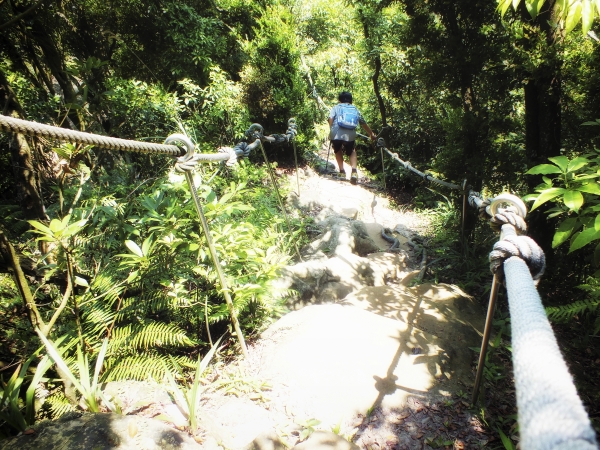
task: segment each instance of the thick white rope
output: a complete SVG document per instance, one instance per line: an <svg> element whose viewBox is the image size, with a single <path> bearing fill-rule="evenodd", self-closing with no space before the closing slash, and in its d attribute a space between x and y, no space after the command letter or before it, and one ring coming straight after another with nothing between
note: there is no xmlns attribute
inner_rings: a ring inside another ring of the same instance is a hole
<svg viewBox="0 0 600 450"><path fill-rule="evenodd" d="M598 448L594 432L561 353L527 265L521 258L512 255L504 263L504 269L511 321L513 366L517 399L519 428L521 437L520 446L522 450L564 450L568 449L593 450Z"/></svg>

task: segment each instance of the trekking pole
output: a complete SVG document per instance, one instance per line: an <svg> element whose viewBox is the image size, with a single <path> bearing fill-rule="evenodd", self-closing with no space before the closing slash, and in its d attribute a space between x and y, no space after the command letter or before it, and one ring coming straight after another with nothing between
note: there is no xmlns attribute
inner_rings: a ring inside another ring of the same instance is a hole
<svg viewBox="0 0 600 450"><path fill-rule="evenodd" d="M328 168L328 162L331 148L332 144L331 140L329 140L329 145L328 150L326 163L325 170L325 174L327 175L329 173Z"/></svg>
<svg viewBox="0 0 600 450"><path fill-rule="evenodd" d="M384 161L383 147L380 147L381 154L382 168L384 185L384 189L387 189L386 184L385 164Z"/></svg>

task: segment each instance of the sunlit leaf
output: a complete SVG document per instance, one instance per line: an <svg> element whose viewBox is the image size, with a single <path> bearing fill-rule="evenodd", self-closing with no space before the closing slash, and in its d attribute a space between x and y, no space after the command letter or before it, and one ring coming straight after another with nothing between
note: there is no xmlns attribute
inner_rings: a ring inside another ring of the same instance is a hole
<svg viewBox="0 0 600 450"><path fill-rule="evenodd" d="M568 218L560 224L553 238L552 247L555 248L567 241L572 234L576 229L578 225L578 218Z"/></svg>
<svg viewBox="0 0 600 450"><path fill-rule="evenodd" d="M588 164L589 164L589 160L587 158L583 157L576 157L568 163L567 170L567 172L574 172Z"/></svg>
<svg viewBox="0 0 600 450"><path fill-rule="evenodd" d="M545 175L550 174L555 174L562 173L561 169L555 165L549 164L543 164L535 166L527 171L526 174L531 175L541 174Z"/></svg>
<svg viewBox="0 0 600 450"><path fill-rule="evenodd" d="M558 166L564 174L565 171L566 172L569 162L568 158L564 156L558 156L556 157L549 157L548 160L552 162Z"/></svg>
<svg viewBox="0 0 600 450"><path fill-rule="evenodd" d="M49 225L50 230L54 233L60 232L64 227L62 221L61 221L57 219L52 219Z"/></svg>
<svg viewBox="0 0 600 450"><path fill-rule="evenodd" d="M580 209L584 202L583 196L580 191L571 190L567 190L564 194L563 200L566 206L570 209L576 211Z"/></svg>
<svg viewBox="0 0 600 450"><path fill-rule="evenodd" d="M535 19L539 13L540 10L543 5L545 0L525 0L526 7L529 13L533 19Z"/></svg>
<svg viewBox="0 0 600 450"><path fill-rule="evenodd" d="M594 19L594 11L592 3L591 5L591 0L582 0L582 9L581 13L582 25L582 32L585 36L590 29Z"/></svg>
<svg viewBox="0 0 600 450"><path fill-rule="evenodd" d="M531 211L535 210L538 207L550 200L564 193L566 189L560 188L551 188L546 190L545 190L538 196L531 209Z"/></svg>
<svg viewBox="0 0 600 450"><path fill-rule="evenodd" d="M572 242L570 246L569 253L570 253L583 247L591 242L595 240L600 239L600 231L595 230L595 228L589 228L584 230L578 234Z"/></svg>
<svg viewBox="0 0 600 450"><path fill-rule="evenodd" d="M77 276L74 277L75 284L80 286L89 287L89 284L87 280L81 277Z"/></svg>
<svg viewBox="0 0 600 450"><path fill-rule="evenodd" d="M599 184L594 182L595 183L591 183L581 186L580 186L576 189L582 192L593 194L600 195L600 186Z"/></svg>
<svg viewBox="0 0 600 450"><path fill-rule="evenodd" d="M577 1L568 8L568 14L565 23L565 29L566 33L571 32L577 24L581 18L582 9L582 5L581 1Z"/></svg>
<svg viewBox="0 0 600 450"><path fill-rule="evenodd" d="M501 0L498 5L498 10L500 11L501 15L501 17L503 17L510 6L512 2L512 0Z"/></svg>
<svg viewBox="0 0 600 450"><path fill-rule="evenodd" d="M125 240L125 244L130 251L140 258L144 256L144 255L140 247L135 242L130 240Z"/></svg>

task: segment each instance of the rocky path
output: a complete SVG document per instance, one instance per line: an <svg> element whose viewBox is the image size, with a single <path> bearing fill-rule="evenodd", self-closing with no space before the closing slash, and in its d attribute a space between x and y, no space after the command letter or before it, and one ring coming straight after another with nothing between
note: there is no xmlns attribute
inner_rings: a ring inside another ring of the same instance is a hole
<svg viewBox="0 0 600 450"><path fill-rule="evenodd" d="M291 311L274 323L249 347L249 359L221 366L202 399L201 429L194 442L156 427L154 440L141 436L141 430L152 430L147 420L159 418L174 428L182 428L185 421L163 387L149 383L133 383L109 387L129 415L114 417L110 444L93 448L111 448L114 440L122 448L143 448L264 449L383 449L478 448L486 445L488 438L466 403L473 380L472 368L475 354L469 347L479 347L484 318L476 302L454 285L416 283L423 260L423 249L429 224L420 215L391 208L387 199L364 179L357 185L320 176L309 169L301 172L301 192L288 195L290 213L313 219L308 227L313 242L301 249L302 259L284 270L278 284L300 293L290 305ZM92 417L84 416L68 423L75 436L94 428ZM6 448L41 448L30 435ZM388 251L391 243L381 237L382 228L399 242L399 249ZM77 448L61 441L63 448ZM295 173L289 180L296 187ZM125 430L117 437L117 429Z"/></svg>
<svg viewBox="0 0 600 450"><path fill-rule="evenodd" d="M455 285L414 284L423 258L419 244L423 242L429 224L416 214L391 209L387 199L365 182L356 186L308 171L302 171L300 195L290 194L289 209L305 217L313 217L313 242L301 250L304 260L286 268L281 283L298 291L299 297L292 307L297 309L287 314L266 330L250 349L250 358L234 368L248 383L269 388L252 394L260 401L249 400L250 395L232 398L216 393L207 396L204 407L212 425L206 429L205 448L218 443L226 448L272 448L297 446L306 435L316 430L333 432L363 449L444 448L471 448L484 446L488 440L480 424L468 410L466 400L473 379L472 366L475 355L469 347L478 347L484 318L477 304ZM388 253L390 243L381 237L382 227L389 228L400 242L400 250ZM344 448L332 440L324 447L310 441L299 448ZM293 175L289 180L294 187L297 179Z"/></svg>

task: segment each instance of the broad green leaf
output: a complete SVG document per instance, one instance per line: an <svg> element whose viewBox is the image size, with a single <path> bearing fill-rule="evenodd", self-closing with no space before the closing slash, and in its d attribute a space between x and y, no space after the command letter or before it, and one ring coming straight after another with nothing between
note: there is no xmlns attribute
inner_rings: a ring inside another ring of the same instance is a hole
<svg viewBox="0 0 600 450"><path fill-rule="evenodd" d="M127 280L128 283L130 283L134 281L138 278L139 274L139 272L140 271L136 270L132 272L131 272L128 277Z"/></svg>
<svg viewBox="0 0 600 450"><path fill-rule="evenodd" d="M598 183L594 182L595 183L591 183L578 187L577 189L578 191L593 194L600 195L600 186Z"/></svg>
<svg viewBox="0 0 600 450"><path fill-rule="evenodd" d="M600 125L600 121L598 119L595 121L587 121L581 124L583 126L598 126ZM597 8L600 3L600 0L596 0ZM600 16L600 8L598 11L598 12Z"/></svg>
<svg viewBox="0 0 600 450"><path fill-rule="evenodd" d="M561 169L555 165L549 164L543 164L535 166L527 171L526 174L531 175L541 174L545 175L550 174L557 174L562 173Z"/></svg>
<svg viewBox="0 0 600 450"><path fill-rule="evenodd" d="M600 231L600 214L596 216L594 223L594 228L597 230L595 231Z"/></svg>
<svg viewBox="0 0 600 450"><path fill-rule="evenodd" d="M595 230L595 228L589 228L584 230L578 234L572 242L570 246L569 253L570 253L583 247L591 242L595 240L600 239L600 231Z"/></svg>
<svg viewBox="0 0 600 450"><path fill-rule="evenodd" d="M531 211L535 210L538 207L550 200L564 193L566 189L560 188L551 188L546 190L545 190L538 196L531 209Z"/></svg>
<svg viewBox="0 0 600 450"><path fill-rule="evenodd" d="M578 211L584 203L584 199L582 194L578 191L572 190L567 190L564 194L563 200L566 206L570 209L574 211Z"/></svg>
<svg viewBox="0 0 600 450"><path fill-rule="evenodd" d="M499 3L498 8L497 8L500 12L501 13L501 17L503 17L510 6L512 2L512 0L501 0Z"/></svg>
<svg viewBox="0 0 600 450"><path fill-rule="evenodd" d="M64 228L63 225L63 224L60 220L56 219L52 219L49 225L50 230L54 233L56 233L60 231Z"/></svg>
<svg viewBox="0 0 600 450"><path fill-rule="evenodd" d="M552 249L557 247L568 240L572 233L574 232L578 225L578 218L568 218L559 225L558 229L554 235L552 243Z"/></svg>
<svg viewBox="0 0 600 450"><path fill-rule="evenodd" d="M585 36L590 29L594 19L594 11L592 3L591 5L591 0L582 0L582 9L581 13L582 25L582 32Z"/></svg>
<svg viewBox="0 0 600 450"><path fill-rule="evenodd" d="M70 225L66 228L62 234L63 237L70 237L77 234L86 224L87 220L84 219L74 223Z"/></svg>
<svg viewBox="0 0 600 450"><path fill-rule="evenodd" d="M568 33L576 26L579 21L581 17L582 9L582 5L581 1L577 1L568 8L568 14L565 23L565 32Z"/></svg>
<svg viewBox="0 0 600 450"><path fill-rule="evenodd" d="M589 164L589 160L587 158L583 157L577 157L572 160L569 163L567 167L567 172L573 172Z"/></svg>
<svg viewBox="0 0 600 450"><path fill-rule="evenodd" d="M527 9L533 19L535 19L539 13L540 10L544 2L544 0L525 0L526 6Z"/></svg>
<svg viewBox="0 0 600 450"><path fill-rule="evenodd" d="M497 430L499 435L501 439L505 450L515 450L515 447L513 443L510 439L511 438L507 437L499 428Z"/></svg>
<svg viewBox="0 0 600 450"><path fill-rule="evenodd" d="M593 4L595 5L596 9L597 16L598 15L600 15L600 0L593 0Z"/></svg>
<svg viewBox="0 0 600 450"><path fill-rule="evenodd" d="M52 230L45 225L38 221L33 220L29 220L28 223L32 226L37 229L44 234L51 236L55 235L54 234Z"/></svg>
<svg viewBox="0 0 600 450"><path fill-rule="evenodd" d="M151 236L147 238L146 238L143 243L142 245L142 249L141 249L144 256L149 256L150 252L151 252L152 242L153 237Z"/></svg>
<svg viewBox="0 0 600 450"><path fill-rule="evenodd" d="M569 162L568 158L564 156L559 156L555 157L551 157L547 159L552 162L558 166L564 174L564 172L566 172Z"/></svg>
<svg viewBox="0 0 600 450"><path fill-rule="evenodd" d="M512 5L514 10L517 10L519 4L521 0L512 0Z"/></svg>
<svg viewBox="0 0 600 450"><path fill-rule="evenodd" d="M75 276L75 284L80 286L89 287L89 283L84 278L77 276Z"/></svg>
<svg viewBox="0 0 600 450"><path fill-rule="evenodd" d="M196 243L193 242L189 244L189 249L190 251L194 251L198 249L199 247L200 246Z"/></svg>
<svg viewBox="0 0 600 450"><path fill-rule="evenodd" d="M566 14L566 11L568 7L568 0L557 0L556 4L561 11L562 11L563 15Z"/></svg>
<svg viewBox="0 0 600 450"><path fill-rule="evenodd" d="M215 199L216 197L216 193L214 191L210 191L206 198L206 202L208 203L212 203Z"/></svg>
<svg viewBox="0 0 600 450"><path fill-rule="evenodd" d="M132 253L133 253L140 258L144 256L144 255L140 247L135 242L130 240L125 240L125 244Z"/></svg>

